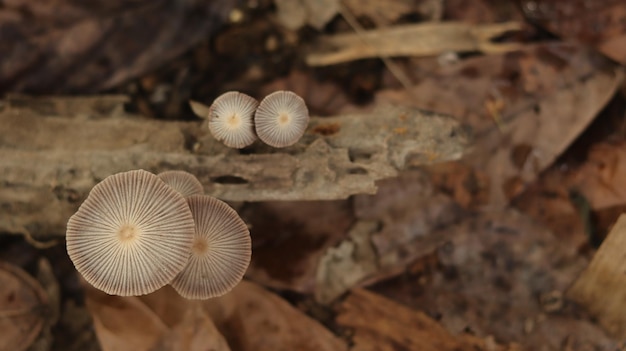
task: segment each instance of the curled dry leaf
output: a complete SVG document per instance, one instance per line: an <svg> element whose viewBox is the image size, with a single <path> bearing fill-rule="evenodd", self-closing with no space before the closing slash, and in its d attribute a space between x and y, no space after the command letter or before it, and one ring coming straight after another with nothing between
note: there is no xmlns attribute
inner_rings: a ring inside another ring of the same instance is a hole
<svg viewBox="0 0 626 351"><path fill-rule="evenodd" d="M27 349L34 341L40 333L45 322L45 313L48 301L45 291L37 281L21 269L8 263L0 262L0 335L0 350L8 350L22 351Z"/></svg>

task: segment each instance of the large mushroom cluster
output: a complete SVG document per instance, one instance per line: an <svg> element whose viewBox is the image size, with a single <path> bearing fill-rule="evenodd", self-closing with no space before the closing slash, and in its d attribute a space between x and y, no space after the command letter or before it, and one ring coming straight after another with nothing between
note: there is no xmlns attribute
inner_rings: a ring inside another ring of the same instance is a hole
<svg viewBox="0 0 626 351"><path fill-rule="evenodd" d="M209 129L214 137L229 147L239 149L250 145L258 138L268 145L278 148L290 146L296 143L303 135L309 123L309 113L304 100L296 94L290 91L277 91L265 97L260 103L252 97L239 92L228 92L216 98L210 107L207 116Z"/></svg>
<svg viewBox="0 0 626 351"><path fill-rule="evenodd" d="M251 255L251 241L248 228L236 211L220 200L203 194L203 186L193 175L182 171L169 171L157 175L141 169L110 175L95 186L77 211L69 220L67 226L67 251L78 272L93 286L111 295L134 296L147 294L169 284L183 297L191 299L206 299L222 295L231 290L242 278L249 264Z"/></svg>

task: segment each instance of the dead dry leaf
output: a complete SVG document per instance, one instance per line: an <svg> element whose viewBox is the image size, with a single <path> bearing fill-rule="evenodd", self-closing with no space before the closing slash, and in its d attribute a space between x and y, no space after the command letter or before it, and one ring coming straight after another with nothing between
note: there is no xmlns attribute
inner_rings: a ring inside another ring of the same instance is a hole
<svg viewBox="0 0 626 351"><path fill-rule="evenodd" d="M599 244L602 239L619 216L626 208L626 194L621 180L626 176L626 154L624 150L625 145L623 141L612 142L604 141L592 145L584 157L578 157L574 166L555 165L543 173L540 178L523 193L514 200L514 205L545 225L557 236L583 249L588 249Z"/></svg>
<svg viewBox="0 0 626 351"><path fill-rule="evenodd" d="M528 46L520 52L471 58L458 64L445 66L424 74L420 83L411 92L397 91L381 91L377 102L403 102L456 116L472 127L477 141L473 150L463 162L467 162L483 172L490 178L489 204L495 206L503 205L512 197L520 193L538 174L552 163L589 124L612 97L622 81L622 73L616 66L581 45L565 43L552 43Z"/></svg>
<svg viewBox="0 0 626 351"><path fill-rule="evenodd" d="M319 323L293 307L276 295L253 283L244 281L225 296L209 300L205 304L206 309L210 311L213 319L233 350L244 351L270 350L275 351L346 351L347 347L344 341L334 335Z"/></svg>
<svg viewBox="0 0 626 351"><path fill-rule="evenodd" d="M25 350L35 341L46 321L46 312L48 301L45 291L36 280L20 268L5 262L0 262L0 351L20 351Z"/></svg>
<svg viewBox="0 0 626 351"><path fill-rule="evenodd" d="M626 63L626 10L626 4L619 0L600 0L594 1L574 0L570 1L548 0L524 0L520 3L528 19L541 25L548 30L564 38L573 39L596 46L600 51L609 57L623 64Z"/></svg>
<svg viewBox="0 0 626 351"><path fill-rule="evenodd" d="M469 336L453 336L443 327L434 320L422 312L413 310L376 294L360 289L354 289L338 307L338 314L336 321L340 327L347 328L352 332L353 351L383 351L406 350L435 351L458 351L462 350L483 351L497 351L512 350L478 338Z"/></svg>
<svg viewBox="0 0 626 351"><path fill-rule="evenodd" d="M576 170L571 172L571 180L567 182L571 188L576 189L583 193L593 209L598 210L616 206L626 205L626 189L623 182L626 177L626 144L622 142L612 143L606 143L594 144L588 154L585 162Z"/></svg>
<svg viewBox="0 0 626 351"><path fill-rule="evenodd" d="M454 335L468 330L478 337L494 336L496 340L520 343L525 349L560 351L563 344L569 340L573 345L583 345L601 350L617 349L618 341L609 337L592 321L584 317L563 300L563 293L586 264L574 245L556 238L544 228L524 215L512 210L482 212L457 224L437 231L431 235L449 235L449 242L437 251L437 261L430 270L417 275L400 278L376 286L374 290L412 307L423 310L429 315L436 316L442 325Z"/></svg>
<svg viewBox="0 0 626 351"><path fill-rule="evenodd" d="M135 351L150 350L201 351L207 350L216 351L230 351L229 347L208 316L202 312L201 304L196 301L183 299L168 286L152 294L140 297L124 297L108 295L84 283L86 295L86 304L93 318L95 330L101 347L103 351L118 351L131 350Z"/></svg>
<svg viewBox="0 0 626 351"><path fill-rule="evenodd" d="M204 301L183 299L169 285L151 294L139 297L127 297L111 296L86 286L87 304L93 317L96 330L103 351L114 350L126 350L227 351L231 349L240 351L267 350L337 351L346 350L344 342L335 336L316 321L307 316L276 295L251 282L243 281L229 293L221 297Z"/></svg>

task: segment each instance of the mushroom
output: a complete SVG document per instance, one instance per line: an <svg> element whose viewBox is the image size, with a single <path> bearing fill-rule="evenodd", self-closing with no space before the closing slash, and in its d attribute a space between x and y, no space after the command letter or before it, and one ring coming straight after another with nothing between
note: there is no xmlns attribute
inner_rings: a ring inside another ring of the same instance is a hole
<svg viewBox="0 0 626 351"><path fill-rule="evenodd" d="M233 148L242 148L251 144L257 139L254 129L254 112L258 104L257 100L245 94L238 92L228 92L215 99L209 110L209 115L208 120L209 130L216 139L223 142L227 146Z"/></svg>
<svg viewBox="0 0 626 351"><path fill-rule="evenodd" d="M157 176L168 185L185 197L193 195L198 195L203 194L204 190L202 185L196 177L190 173L184 171L178 170L172 170L170 171L165 171L158 174Z"/></svg>
<svg viewBox="0 0 626 351"><path fill-rule="evenodd" d="M78 210L68 221L66 237L68 253L78 272L93 286L111 295L132 296L148 294L169 283L186 266L194 235L194 221L190 210L183 196L159 179L155 174L142 170L135 170L109 176L93 188Z"/></svg>
<svg viewBox="0 0 626 351"><path fill-rule="evenodd" d="M183 270L171 283L175 290L182 296L189 299L206 299L222 295L229 291L241 281L250 262L251 254L251 241L248 228L236 211L220 200L206 195L196 195L186 198L194 218L196 229L190 256L187 266Z"/></svg>
<svg viewBox="0 0 626 351"><path fill-rule="evenodd" d="M254 121L257 134L262 141L271 146L279 148L289 146L294 144L301 138L305 131L309 122L309 116L307 107L303 99L294 93L289 91L277 91L267 96L262 100L257 109L255 114Z"/></svg>

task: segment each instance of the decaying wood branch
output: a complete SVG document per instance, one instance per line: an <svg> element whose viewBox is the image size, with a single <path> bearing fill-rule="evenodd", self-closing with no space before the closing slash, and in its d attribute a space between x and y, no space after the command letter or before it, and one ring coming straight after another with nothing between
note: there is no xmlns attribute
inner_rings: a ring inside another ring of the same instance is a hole
<svg viewBox="0 0 626 351"><path fill-rule="evenodd" d="M305 200L342 199L354 194L376 192L375 180L397 176L397 170L460 158L468 139L467 131L452 118L415 109L392 106L380 107L375 112L326 118L312 118L309 128L300 143L285 149L273 149L257 143L245 151L229 149L213 139L200 122L169 122L147 119L123 113L119 106L124 100L109 96L101 101L91 99L39 100L17 99L5 101L0 116L2 131L0 138L0 171L2 175L0 191L0 232L24 233L33 235L64 234L66 222L95 184L110 174L133 169L145 169L156 173L171 169L183 169L195 174L204 185L207 193L228 201ZM68 103L76 113L69 115Z"/></svg>
<svg viewBox="0 0 626 351"><path fill-rule="evenodd" d="M493 43L492 39L507 32L521 30L522 24L517 22L477 25L455 22L433 22L427 23L397 26L369 31L359 34L354 33L331 36L322 38L318 44L306 58L307 65L316 66L322 66L336 64L366 58L402 56L433 56L448 52L457 52L480 51L487 53L499 53L518 50L522 47L520 43Z"/></svg>

